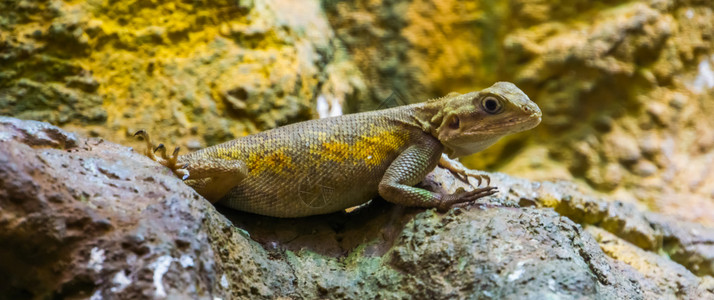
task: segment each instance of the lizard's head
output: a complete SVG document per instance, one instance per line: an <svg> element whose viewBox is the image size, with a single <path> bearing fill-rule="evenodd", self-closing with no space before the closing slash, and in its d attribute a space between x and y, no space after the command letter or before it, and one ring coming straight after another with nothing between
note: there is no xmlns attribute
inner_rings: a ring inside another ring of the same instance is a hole
<svg viewBox="0 0 714 300"><path fill-rule="evenodd" d="M505 135L524 131L535 127L540 123L542 114L538 106L524 93L512 83L504 82L498 82L490 87L481 91L458 95L448 96L443 109L432 121L436 123L436 136L446 148L445 153L451 157L458 157L478 152L488 147Z"/></svg>

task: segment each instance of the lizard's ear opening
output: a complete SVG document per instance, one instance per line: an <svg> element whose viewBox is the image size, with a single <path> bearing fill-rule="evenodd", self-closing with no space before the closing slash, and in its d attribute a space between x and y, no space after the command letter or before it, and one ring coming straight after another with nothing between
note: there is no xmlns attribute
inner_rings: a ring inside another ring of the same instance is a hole
<svg viewBox="0 0 714 300"><path fill-rule="evenodd" d="M462 123L458 115L450 113L446 115L437 129L437 138L442 142L450 139L456 136L460 133L461 129Z"/></svg>
<svg viewBox="0 0 714 300"><path fill-rule="evenodd" d="M454 115L451 119L449 123L448 124L450 125L448 125L450 129L455 129L453 130L459 129L460 125L460 121L458 117L459 116Z"/></svg>

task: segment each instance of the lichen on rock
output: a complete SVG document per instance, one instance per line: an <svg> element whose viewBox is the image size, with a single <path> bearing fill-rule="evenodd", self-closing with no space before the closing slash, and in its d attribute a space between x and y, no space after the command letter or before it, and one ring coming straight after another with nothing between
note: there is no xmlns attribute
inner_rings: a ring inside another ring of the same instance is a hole
<svg viewBox="0 0 714 300"><path fill-rule="evenodd" d="M105 3L93 1L76 3L35 1L4 1L0 6L4 12L1 39L4 61L10 68L1 75L0 114L46 121L114 140L128 142L134 130L147 129L157 133L157 137L185 145L214 144L288 123L316 117L315 101L321 97L338 112L348 99L355 97L363 87L359 73L340 48L315 0L298 4L277 0L273 1L166 1L162 2L142 1Z"/></svg>

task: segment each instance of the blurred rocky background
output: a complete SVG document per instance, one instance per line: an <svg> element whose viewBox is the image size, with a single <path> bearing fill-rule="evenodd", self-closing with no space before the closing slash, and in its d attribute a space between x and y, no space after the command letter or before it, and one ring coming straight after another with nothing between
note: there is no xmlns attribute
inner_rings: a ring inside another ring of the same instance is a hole
<svg viewBox="0 0 714 300"><path fill-rule="evenodd" d="M536 182L566 180L592 200L578 209L558 204L579 199L557 187L554 192L520 197L539 202L589 229L575 232L594 237L612 262L590 265L597 285L559 285L564 289L593 289L616 293L601 287L607 283L634 281L674 272L693 281L672 286L657 280L624 290L635 294L704 297L698 279L711 283L714 238L706 236L714 225L714 5L710 0L587 1L546 1L542 0L480 1L327 1L251 0L117 1L0 0L0 115L47 122L78 134L130 146L142 145L131 137L137 129L146 129L160 142L193 150L297 121L375 109L397 94L398 102L417 102L455 92L466 92L490 86L495 81L512 81L543 109L543 123L534 130L506 138L488 150L461 160L472 168L502 172ZM10 154L30 151L19 146L0 150L4 171L0 227L0 245L5 249L26 242L27 234L41 232L52 241L12 252L0 251L5 261L30 252L29 262L49 251L54 255L34 266L44 271L13 278L30 287L25 278L64 283L41 285L47 295L81 295L99 284L108 290L118 287L90 270L77 281L52 273L63 268L52 260L72 254L99 257L95 244L76 246L74 236L53 233L44 227L54 205L63 205L60 195L37 200L37 204L8 208L39 192L10 197L29 182L7 168L13 162L32 159ZM271 271L310 266L341 268L335 260L312 257L310 253L266 254L252 243L253 250L264 254L253 273L268 277L269 261L287 255L289 263L273 265ZM192 295L229 288L209 261L234 257L213 247L216 254L203 250L200 281ZM41 148L74 149L82 143L67 145L54 128L49 135L31 126L5 120L7 132L23 128L27 135L44 134L63 142L27 143L42 153ZM353 283L342 272L333 283L317 288L319 297L361 296L332 289ZM96 209L101 193L79 193L66 187L84 210ZM111 231L112 227L92 213L72 228L92 227L91 232ZM391 257L391 265L408 274L419 265L402 253ZM268 285L232 295L292 296L308 294L282 290L271 295ZM635 266L640 275L612 278L602 274L606 268L625 269ZM311 289L310 281L297 273L274 282L277 287L292 282ZM131 249L145 235L132 233L112 247ZM440 282L405 279L412 288L442 286ZM176 247L185 252L202 246L181 240ZM374 287L401 282L401 278L385 276ZM210 235L234 231L210 227L217 217L209 218ZM163 200L156 192L139 189L140 194ZM134 178L115 170L109 179ZM430 223L434 216L426 215L411 221ZM115 270L102 273L124 283ZM15 134L0 134L0 142L9 142ZM177 287L194 277L176 277ZM138 245L133 256L148 255ZM4 269L28 268L20 262ZM137 296L154 287L136 288ZM263 239L263 245L274 245L275 239ZM528 212L525 219L542 220ZM433 260L451 262L439 254ZM155 271L159 262L145 264ZM626 242L637 246L623 251ZM657 217L636 217L653 212ZM36 219L23 219L32 211ZM527 224L544 227L539 220ZM472 289L483 287L463 282ZM67 217L77 212L68 208Z"/></svg>

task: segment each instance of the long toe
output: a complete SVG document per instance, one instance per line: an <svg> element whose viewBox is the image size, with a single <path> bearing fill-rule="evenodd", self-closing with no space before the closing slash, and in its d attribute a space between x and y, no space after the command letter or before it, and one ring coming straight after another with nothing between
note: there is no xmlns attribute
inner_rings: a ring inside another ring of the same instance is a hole
<svg viewBox="0 0 714 300"><path fill-rule="evenodd" d="M146 148L144 152L146 156L147 156L153 160L156 160L157 158L153 152L152 149L154 149L154 147L149 135L145 130L139 130L133 135L143 138L146 144Z"/></svg>
<svg viewBox="0 0 714 300"><path fill-rule="evenodd" d="M495 187L485 187L487 188L475 189L476 190L469 192L467 196L466 194L467 201L464 202L472 202L481 198L497 193L497 188Z"/></svg>
<svg viewBox="0 0 714 300"><path fill-rule="evenodd" d="M180 148L178 145L174 150L172 154L169 158L169 165L174 166L176 166L178 158L179 150L180 152Z"/></svg>
<svg viewBox="0 0 714 300"><path fill-rule="evenodd" d="M169 159L167 155L167 151L165 146L163 145L165 144L159 144L155 150L156 151L158 150L162 159L167 160Z"/></svg>

